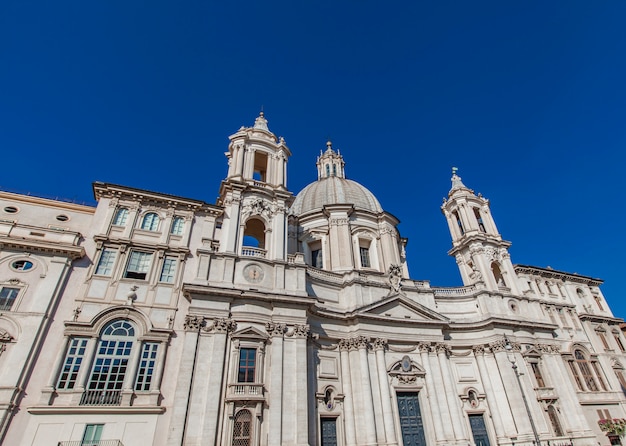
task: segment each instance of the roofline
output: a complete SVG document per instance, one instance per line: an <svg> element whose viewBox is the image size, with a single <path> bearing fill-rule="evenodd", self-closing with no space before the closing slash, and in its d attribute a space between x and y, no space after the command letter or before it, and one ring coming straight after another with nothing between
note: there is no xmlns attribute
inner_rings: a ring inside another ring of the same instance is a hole
<svg viewBox="0 0 626 446"><path fill-rule="evenodd" d="M34 195L27 195L9 192L0 190L0 199L3 199L19 201L26 203L41 205L68 210L93 214L95 211L95 206L92 206L84 204L80 204L47 198L41 197Z"/></svg>

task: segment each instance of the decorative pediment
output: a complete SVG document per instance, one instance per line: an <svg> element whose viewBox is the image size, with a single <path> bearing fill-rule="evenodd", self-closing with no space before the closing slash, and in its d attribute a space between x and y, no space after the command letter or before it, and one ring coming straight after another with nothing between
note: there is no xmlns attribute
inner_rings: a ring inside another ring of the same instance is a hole
<svg viewBox="0 0 626 446"><path fill-rule="evenodd" d="M396 362L389 368L388 373L390 377L397 379L398 383L402 385L415 385L419 378L423 378L426 373L425 369L420 365L413 361L411 359L407 354L401 360Z"/></svg>
<svg viewBox="0 0 626 446"><path fill-rule="evenodd" d="M361 308L356 311L356 315L367 317L388 319L392 320L415 321L430 323L436 323L447 324L450 320L439 313L409 299L404 295L397 293L380 301Z"/></svg>
<svg viewBox="0 0 626 446"><path fill-rule="evenodd" d="M526 357L530 357L537 358L542 356L542 354L540 350L535 346L532 347L523 352L522 356Z"/></svg>
<svg viewBox="0 0 626 446"><path fill-rule="evenodd" d="M269 337L267 333L258 329L254 327L247 327L233 333L231 337L234 339L246 340L261 341L259 340L265 341Z"/></svg>
<svg viewBox="0 0 626 446"><path fill-rule="evenodd" d="M0 328L0 342L4 343L5 342L11 342L13 339L9 332L4 329Z"/></svg>

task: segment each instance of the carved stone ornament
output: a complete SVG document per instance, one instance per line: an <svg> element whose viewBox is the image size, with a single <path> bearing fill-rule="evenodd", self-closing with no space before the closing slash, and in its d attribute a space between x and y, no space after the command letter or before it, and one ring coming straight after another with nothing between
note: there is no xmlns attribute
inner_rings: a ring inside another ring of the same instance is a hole
<svg viewBox="0 0 626 446"><path fill-rule="evenodd" d="M384 350L387 344L387 340L383 338L376 338L373 343L373 346L374 350Z"/></svg>
<svg viewBox="0 0 626 446"><path fill-rule="evenodd" d="M475 282L479 282L483 281L483 277L475 262L474 264L473 262L471 267L472 271L470 274L470 278Z"/></svg>
<svg viewBox="0 0 626 446"><path fill-rule="evenodd" d="M266 330L270 336L275 337L282 337L284 334L286 330L286 326L287 325L278 323L268 322L266 325Z"/></svg>
<svg viewBox="0 0 626 446"><path fill-rule="evenodd" d="M480 355L484 355L485 351L485 346L483 345L476 345L472 347L474 354Z"/></svg>
<svg viewBox="0 0 626 446"><path fill-rule="evenodd" d="M206 331L210 330L219 333L224 333L235 330L237 326L236 322L232 319L228 318L219 318L214 320L212 326Z"/></svg>
<svg viewBox="0 0 626 446"><path fill-rule="evenodd" d="M310 332L310 326L308 325L294 325L292 335L293 336L297 338L307 338Z"/></svg>
<svg viewBox="0 0 626 446"><path fill-rule="evenodd" d="M205 323L203 316L193 315L186 315L183 327L185 331L198 331Z"/></svg>
<svg viewBox="0 0 626 446"><path fill-rule="evenodd" d="M400 265L392 264L389 268L389 275L388 279L391 287L391 290L395 292L399 292L401 287L402 277L402 269Z"/></svg>
<svg viewBox="0 0 626 446"><path fill-rule="evenodd" d="M244 217L255 215L259 215L263 216L268 219L270 219L272 215L271 205L263 199L258 198L249 202L243 206L242 211Z"/></svg>
<svg viewBox="0 0 626 446"><path fill-rule="evenodd" d="M423 378L425 375L425 370L413 362L409 356L405 355L401 360L394 364L389 373L392 378L396 378L399 385L415 385L419 377Z"/></svg>
<svg viewBox="0 0 626 446"><path fill-rule="evenodd" d="M340 351L348 351L350 348L350 340L348 339L340 339L338 345Z"/></svg>

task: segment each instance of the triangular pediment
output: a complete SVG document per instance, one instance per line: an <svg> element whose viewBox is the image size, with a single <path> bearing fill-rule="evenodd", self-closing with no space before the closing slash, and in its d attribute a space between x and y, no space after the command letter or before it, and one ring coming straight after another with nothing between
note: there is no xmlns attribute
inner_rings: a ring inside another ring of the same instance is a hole
<svg viewBox="0 0 626 446"><path fill-rule="evenodd" d="M543 354L534 346L530 348L523 352L523 356L526 357L539 357Z"/></svg>
<svg viewBox="0 0 626 446"><path fill-rule="evenodd" d="M449 319L421 304L413 301L401 294L396 294L386 298L381 301L365 306L357 310L355 313L362 316L397 320L427 322L449 323Z"/></svg>
<svg viewBox="0 0 626 446"><path fill-rule="evenodd" d="M267 333L260 330L254 327L247 327L233 333L231 337L235 339L246 339L261 340L265 340L269 337Z"/></svg>

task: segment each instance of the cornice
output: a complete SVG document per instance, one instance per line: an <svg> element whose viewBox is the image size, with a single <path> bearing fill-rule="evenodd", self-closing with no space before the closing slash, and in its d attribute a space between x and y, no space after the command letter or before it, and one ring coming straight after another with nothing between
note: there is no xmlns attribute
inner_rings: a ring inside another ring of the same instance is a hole
<svg viewBox="0 0 626 446"><path fill-rule="evenodd" d="M83 257L86 254L84 248L80 246L70 245L57 242L46 242L38 240L32 240L9 238L2 237L0 240L0 249L10 249L65 256L73 260Z"/></svg>
<svg viewBox="0 0 626 446"><path fill-rule="evenodd" d="M602 279L585 276L574 273L570 273L547 268L545 268L527 265L515 264L514 267L516 273L536 275L547 278L558 279L595 286L599 286L604 282Z"/></svg>

